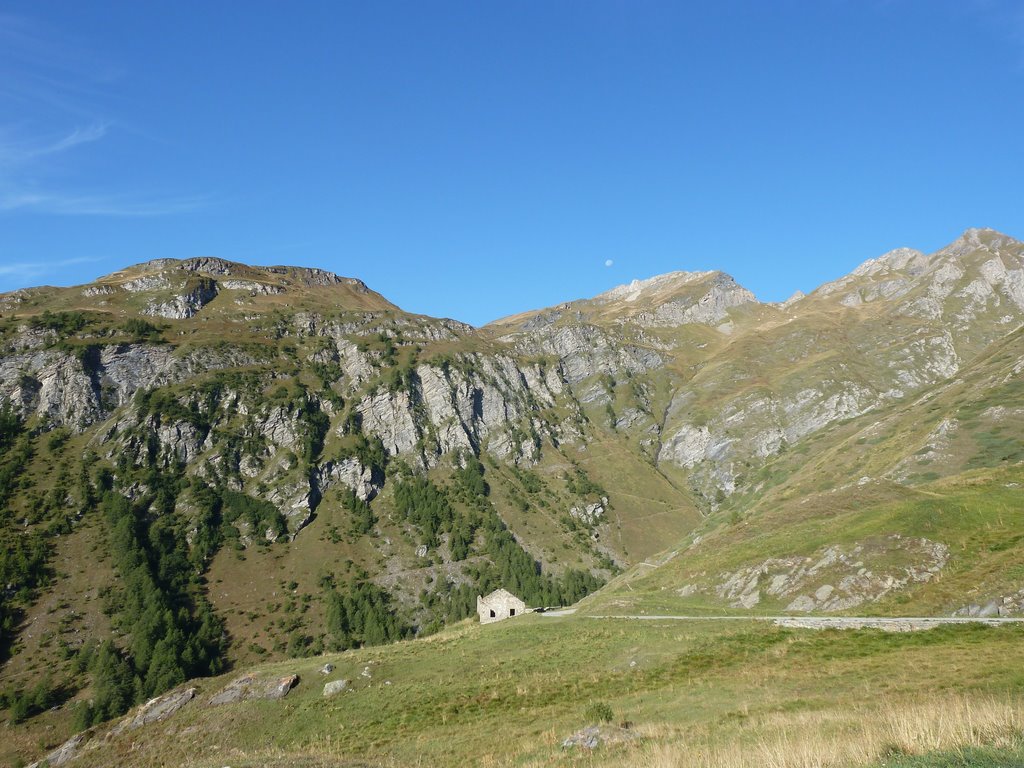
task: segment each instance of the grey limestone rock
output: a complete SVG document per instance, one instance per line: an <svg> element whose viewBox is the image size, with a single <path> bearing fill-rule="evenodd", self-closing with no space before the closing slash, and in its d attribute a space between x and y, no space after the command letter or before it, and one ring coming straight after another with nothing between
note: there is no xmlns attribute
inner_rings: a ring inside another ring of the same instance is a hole
<svg viewBox="0 0 1024 768"><path fill-rule="evenodd" d="M110 730L112 736L127 730L134 730L150 723L162 721L172 715L194 699L197 689L193 687L170 692L155 698L145 703L133 714L122 720Z"/></svg>
<svg viewBox="0 0 1024 768"><path fill-rule="evenodd" d="M186 286L182 292L165 301L153 300L142 310L144 314L172 319L186 319L194 316L207 304L217 296L218 290L216 282L208 279L199 279L194 286Z"/></svg>
<svg viewBox="0 0 1024 768"><path fill-rule="evenodd" d="M247 674L235 679L210 698L207 706L214 706L251 700L275 700L284 698L299 681L298 675L289 675L279 678L261 679L251 674Z"/></svg>
<svg viewBox="0 0 1024 768"><path fill-rule="evenodd" d="M611 725L592 725L586 727L565 739L561 745L563 749L578 748L592 750L604 745L631 741L637 739L637 734L627 728Z"/></svg>
<svg viewBox="0 0 1024 768"><path fill-rule="evenodd" d="M605 508L608 503L608 498L602 498L601 502L596 502L580 506L572 507L569 512L570 516L589 526L595 525L601 522L605 515Z"/></svg>
<svg viewBox="0 0 1024 768"><path fill-rule="evenodd" d="M27 768L43 768L44 765L49 768L64 765L73 759L78 756L80 747L89 739L91 732L85 731L72 737L55 750L46 755L43 759L37 762L30 764Z"/></svg>
<svg viewBox="0 0 1024 768"><path fill-rule="evenodd" d="M372 499L380 489L374 482L372 470L364 465L356 458L351 457L334 461L328 461L315 467L314 472L317 487L321 495L334 486L339 485L352 489L360 500L366 501Z"/></svg>
<svg viewBox="0 0 1024 768"><path fill-rule="evenodd" d="M323 697L329 697L347 690L349 686L349 682L346 678L340 680L330 681L324 685L323 692Z"/></svg>
<svg viewBox="0 0 1024 768"><path fill-rule="evenodd" d="M947 545L921 538L912 538L893 535L846 545L833 545L809 557L771 558L755 565L720 574L716 582L690 582L676 591L683 598L701 592L712 593L728 601L732 607L752 608L764 599L786 600L785 610L793 612L838 611L875 601L890 593L931 581L946 565L950 557ZM996 615L999 606L993 602L990 615Z"/></svg>

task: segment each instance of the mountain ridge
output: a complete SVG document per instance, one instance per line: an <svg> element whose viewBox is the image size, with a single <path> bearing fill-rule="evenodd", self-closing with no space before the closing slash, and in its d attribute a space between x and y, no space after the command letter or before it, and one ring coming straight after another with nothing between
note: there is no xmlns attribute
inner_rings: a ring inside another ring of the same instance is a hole
<svg viewBox="0 0 1024 768"><path fill-rule="evenodd" d="M720 270L666 272L620 284L588 298L571 300L547 307L526 310L488 322L478 328L505 327L537 317L596 304L635 304L645 298L652 298L659 306L671 301L678 291L708 281L716 283L716 287L736 294L724 300L727 307L749 303L765 306L791 306L806 296L828 296L859 278L869 278L892 271L909 273L915 277L935 267L937 262L948 262L976 250L1018 245L1021 241L990 228L969 228L948 244L929 254L907 247L900 247L864 261L848 274L822 284L807 294L797 291L786 302L761 302L730 275ZM43 291L63 291L99 286L116 286L139 277L139 273L158 273L171 269L223 278L259 277L264 285L246 286L240 281L234 284L235 289L265 290L268 284L272 287L303 282L306 287L335 285L347 286L385 302L377 307L403 311L356 277L343 277L322 268L279 265L250 265L213 256L196 256L178 259L162 258L136 263L97 278L91 282L69 287L43 286L17 289L0 294L0 306L14 306L28 293ZM675 322L689 320L677 314L670 319Z"/></svg>

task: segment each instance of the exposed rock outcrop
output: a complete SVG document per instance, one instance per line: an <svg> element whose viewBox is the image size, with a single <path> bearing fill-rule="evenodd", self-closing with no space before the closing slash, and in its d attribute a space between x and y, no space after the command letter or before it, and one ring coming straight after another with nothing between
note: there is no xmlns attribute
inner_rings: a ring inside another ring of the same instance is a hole
<svg viewBox="0 0 1024 768"><path fill-rule="evenodd" d="M174 691L152 699L139 707L134 713L123 719L110 730L109 734L113 736L125 731L135 730L148 724L161 721L171 716L195 698L197 689L192 687Z"/></svg>
<svg viewBox="0 0 1024 768"><path fill-rule="evenodd" d="M80 749L88 740L91 734L88 732L82 732L70 738L59 747L46 755L43 759L37 762L30 764L27 768L55 768L66 764L78 756Z"/></svg>
<svg viewBox="0 0 1024 768"><path fill-rule="evenodd" d="M340 484L353 490L357 498L363 501L370 501L379 490L379 486L375 484L372 469L364 466L357 458L349 458L336 461L327 461L314 469L316 486L321 495L336 484Z"/></svg>
<svg viewBox="0 0 1024 768"><path fill-rule="evenodd" d="M957 617L995 617L1016 616L1024 614L1024 588L1013 593L966 605L953 611L952 616Z"/></svg>
<svg viewBox="0 0 1024 768"><path fill-rule="evenodd" d="M845 546L831 546L815 556L796 556L785 558L770 558L759 564L720 574L716 582L698 581L684 586L678 591L681 596L712 592L734 607L750 609L769 598L782 601L787 611L801 612L845 610L880 599L889 593L931 581L945 566L950 556L946 545L925 539L907 538L895 535Z"/></svg>
<svg viewBox="0 0 1024 768"><path fill-rule="evenodd" d="M588 526L593 526L602 522L605 516L608 499L604 496L601 501L573 507L569 510L569 516Z"/></svg>
<svg viewBox="0 0 1024 768"><path fill-rule="evenodd" d="M186 319L195 316L202 308L216 297L218 293L217 282L207 279L200 279L184 286L179 293L166 301L153 300L143 309L144 314L172 319Z"/></svg>
<svg viewBox="0 0 1024 768"><path fill-rule="evenodd" d="M299 681L298 675L289 675L279 678L261 679L251 674L247 674L235 679L209 699L207 706L215 706L252 700L275 700L284 698Z"/></svg>
<svg viewBox="0 0 1024 768"><path fill-rule="evenodd" d="M589 750L596 749L601 746L615 744L632 741L638 738L637 734L626 728L607 724L589 726L566 738L561 745L563 749L577 748Z"/></svg>

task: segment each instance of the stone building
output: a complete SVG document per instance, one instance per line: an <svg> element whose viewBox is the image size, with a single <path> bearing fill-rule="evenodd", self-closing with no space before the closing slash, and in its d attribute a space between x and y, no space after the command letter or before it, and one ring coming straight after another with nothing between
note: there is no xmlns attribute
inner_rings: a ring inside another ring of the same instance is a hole
<svg viewBox="0 0 1024 768"><path fill-rule="evenodd" d="M498 589L484 597L478 596L477 603L477 610L479 618L481 624L491 623L526 613L527 608L524 602L511 593L504 589Z"/></svg>

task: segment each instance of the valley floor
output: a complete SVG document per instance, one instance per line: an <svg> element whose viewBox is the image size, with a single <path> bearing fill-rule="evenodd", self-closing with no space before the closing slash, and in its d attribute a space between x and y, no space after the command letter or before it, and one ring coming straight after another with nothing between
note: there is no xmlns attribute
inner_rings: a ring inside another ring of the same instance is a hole
<svg viewBox="0 0 1024 768"><path fill-rule="evenodd" d="M893 633L876 630L794 629L759 621L714 619L695 623L653 617L643 621L596 621L581 615L550 617L530 615L493 625L462 624L429 638L327 656L267 664L252 671L265 678L297 674L301 681L284 699L208 707L209 697L242 672L198 682L198 697L170 718L108 739L97 733L72 765L197 766L447 766L738 766L1013 765L1024 735L1024 625L951 624L919 632ZM562 747L566 738L596 724L598 748ZM326 681L349 680L347 691L327 698L321 694ZM326 662L335 665L329 675L320 674Z"/></svg>

